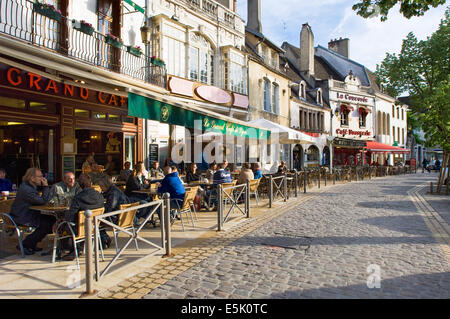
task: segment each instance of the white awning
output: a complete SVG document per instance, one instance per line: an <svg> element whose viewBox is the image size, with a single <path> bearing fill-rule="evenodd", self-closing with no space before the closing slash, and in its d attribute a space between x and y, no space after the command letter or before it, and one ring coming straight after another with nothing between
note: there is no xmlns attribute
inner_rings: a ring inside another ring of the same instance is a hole
<svg viewBox="0 0 450 319"><path fill-rule="evenodd" d="M251 121L248 123L267 129L271 131L270 143L291 144L313 144L317 141L314 137L290 128L262 118L255 120ZM278 135L278 141L276 138Z"/></svg>

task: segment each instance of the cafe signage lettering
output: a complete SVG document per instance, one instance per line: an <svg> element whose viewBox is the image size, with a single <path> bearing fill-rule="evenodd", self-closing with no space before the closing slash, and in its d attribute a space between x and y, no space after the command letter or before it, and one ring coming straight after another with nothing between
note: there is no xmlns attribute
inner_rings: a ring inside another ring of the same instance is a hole
<svg viewBox="0 0 450 319"><path fill-rule="evenodd" d="M0 64L1 75L0 76L0 82L14 87L60 96L82 100L107 105L121 107L127 106L127 98L125 97L93 90L88 88L80 87L65 83L61 83L51 79L46 78L38 74L21 70L17 68Z"/></svg>
<svg viewBox="0 0 450 319"><path fill-rule="evenodd" d="M349 129L336 129L336 134L351 135L358 135L371 136L371 135L370 131L366 130L367 131L356 131Z"/></svg>
<svg viewBox="0 0 450 319"><path fill-rule="evenodd" d="M366 97L360 96L356 96L345 93L341 93L337 92L337 97L338 99L350 101L355 102L365 103L369 103L369 99Z"/></svg>

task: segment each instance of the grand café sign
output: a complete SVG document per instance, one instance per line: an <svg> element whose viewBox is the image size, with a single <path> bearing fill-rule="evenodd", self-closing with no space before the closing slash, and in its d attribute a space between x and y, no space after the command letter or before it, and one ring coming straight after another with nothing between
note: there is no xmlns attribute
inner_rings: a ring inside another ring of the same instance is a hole
<svg viewBox="0 0 450 319"><path fill-rule="evenodd" d="M40 92L56 96L65 97L75 99L83 100L87 102L97 103L105 105L120 107L127 107L127 98L122 96L97 91L84 87L80 87L65 83L58 82L54 80L46 78L38 74L22 70L18 68L9 66L4 64L0 64L0 84L4 84L12 87L19 88L35 92Z"/></svg>

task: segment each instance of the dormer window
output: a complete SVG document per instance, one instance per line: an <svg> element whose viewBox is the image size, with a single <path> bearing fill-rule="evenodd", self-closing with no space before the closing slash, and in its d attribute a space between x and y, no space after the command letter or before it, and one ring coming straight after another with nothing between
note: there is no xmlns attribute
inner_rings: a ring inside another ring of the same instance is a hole
<svg viewBox="0 0 450 319"><path fill-rule="evenodd" d="M304 81L302 81L301 83L300 81L299 92L299 97L303 99L307 98L306 97L306 85Z"/></svg>

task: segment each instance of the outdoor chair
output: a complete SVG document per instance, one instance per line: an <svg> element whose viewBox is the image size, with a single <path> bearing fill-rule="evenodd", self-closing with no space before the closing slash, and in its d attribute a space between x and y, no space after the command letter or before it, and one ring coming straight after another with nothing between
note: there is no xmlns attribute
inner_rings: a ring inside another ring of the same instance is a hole
<svg viewBox="0 0 450 319"><path fill-rule="evenodd" d="M55 233L53 249L53 257L52 261L54 262L56 253L57 245L57 241L67 238L71 238L73 242L73 247L76 259L77 264L77 268L80 269L78 254L77 245L78 244L86 240L85 235L85 211L78 211L78 227L77 229L78 233L76 235L73 229L75 223L67 221L63 221L58 225ZM104 207L96 209L92 209L92 218L93 218L104 213ZM103 248L101 242L100 233L98 239L98 244L101 251L102 258L103 262L104 260ZM69 230L70 234L66 235L64 233L60 236L59 232L64 230L64 228L60 228L66 225L68 230ZM95 229L93 224L93 231ZM96 226L99 227L99 225Z"/></svg>
<svg viewBox="0 0 450 319"><path fill-rule="evenodd" d="M137 212L137 210L132 210L125 212L121 213L118 217L117 224L117 226L123 229L123 230L115 228L113 228L113 232L115 243L116 252L118 252L118 234L124 230L128 231L132 231L133 235L136 235L134 225L134 219ZM134 203L120 205L120 210L126 209L131 207L140 205L139 201ZM138 246L137 239L135 239L135 242L136 250L138 250Z"/></svg>
<svg viewBox="0 0 450 319"><path fill-rule="evenodd" d="M192 222L192 226L195 227L194 220L192 215L192 211L191 207L192 205L198 190L198 186L194 187L192 187L187 189L184 197L184 200L174 198L170 200L174 201L177 205L177 207L173 208L177 213L180 217L181 222L183 231L184 231L184 224L182 214L185 213L187 218L188 218L188 213L190 214L191 222Z"/></svg>
<svg viewBox="0 0 450 319"><path fill-rule="evenodd" d="M258 190L261 180L262 179L255 179L257 180L252 180L251 179L249 187L250 185L249 193L250 191L250 197L252 194L255 196L256 204L257 208L258 206Z"/></svg>
<svg viewBox="0 0 450 319"><path fill-rule="evenodd" d="M16 232L22 257L26 257L25 256L23 245L23 237L24 233L32 233L35 229L34 227L28 226L17 225L13 218L10 214L11 207L15 199L6 200L0 201L0 224L2 227L2 236L4 239L6 235L13 236Z"/></svg>

